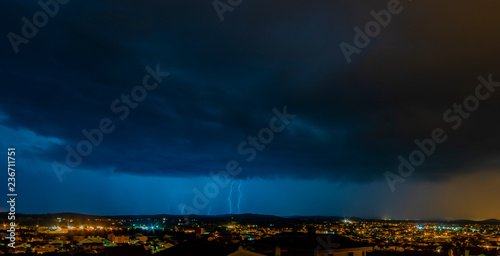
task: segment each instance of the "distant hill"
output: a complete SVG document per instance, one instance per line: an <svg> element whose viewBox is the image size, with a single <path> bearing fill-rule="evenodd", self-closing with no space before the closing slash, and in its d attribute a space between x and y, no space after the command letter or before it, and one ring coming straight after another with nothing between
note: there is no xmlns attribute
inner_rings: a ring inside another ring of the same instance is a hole
<svg viewBox="0 0 500 256"><path fill-rule="evenodd" d="M481 223L493 225L500 225L500 220L496 219L489 219L487 220L481 221Z"/></svg>
<svg viewBox="0 0 500 256"><path fill-rule="evenodd" d="M401 222L398 220L384 220L371 218L367 219L355 217L351 217L347 218L338 216L291 216L283 217L271 215L255 214L250 213L240 214L208 215L192 215L188 216L167 214L147 215L106 215L104 216L65 212L63 213L35 214L25 214L17 213L16 216L25 220L36 220L40 223L54 221L57 217L62 218L79 220L84 221L88 219L106 219L111 218L118 219L154 219L165 218L173 220L179 220L184 221L186 217L190 221L195 221L219 223L229 223L233 221L244 224L274 225L295 224L302 223L300 224L315 223L325 221L339 221L346 219L357 221L366 221L370 222L374 221L389 222ZM466 224L481 224L500 225L500 219L489 219L480 221L466 220L424 219L426 220L408 220L406 221L417 223L446 223L463 225ZM0 216L6 219L8 214L7 212L0 212Z"/></svg>

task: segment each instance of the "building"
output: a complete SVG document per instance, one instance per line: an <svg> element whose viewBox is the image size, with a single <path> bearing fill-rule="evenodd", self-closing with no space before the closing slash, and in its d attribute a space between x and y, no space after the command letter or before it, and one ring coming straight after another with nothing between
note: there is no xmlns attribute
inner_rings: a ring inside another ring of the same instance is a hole
<svg viewBox="0 0 500 256"><path fill-rule="evenodd" d="M54 245L46 243L42 244L38 244L32 247L34 248L32 249L35 253L40 254L54 252L57 250L57 247Z"/></svg>
<svg viewBox="0 0 500 256"><path fill-rule="evenodd" d="M25 254L27 250L27 246L24 242L23 244L17 245L16 246L13 251L13 254Z"/></svg>
<svg viewBox="0 0 500 256"><path fill-rule="evenodd" d="M363 243L354 241L348 238L336 235L320 235L311 233L293 232L284 232L275 236L263 239L255 244L256 252L267 255L284 256L365 256L373 250L373 246Z"/></svg>
<svg viewBox="0 0 500 256"><path fill-rule="evenodd" d="M88 236L87 238L79 241L79 245L82 245L88 243L98 243L102 244L110 242L106 239L98 236Z"/></svg>
<svg viewBox="0 0 500 256"><path fill-rule="evenodd" d="M137 236L136 239L143 243L146 243L148 239L148 237L146 236Z"/></svg>
<svg viewBox="0 0 500 256"><path fill-rule="evenodd" d="M85 239L85 236L76 235L74 236L73 237L73 241L79 242L84 239Z"/></svg>
<svg viewBox="0 0 500 256"><path fill-rule="evenodd" d="M266 256L266 255L253 252L243 249L244 248L240 246L237 251L232 253L226 256Z"/></svg>
<svg viewBox="0 0 500 256"><path fill-rule="evenodd" d="M83 250L87 252L100 251L104 250L105 249L105 245L102 243L84 243L82 246Z"/></svg>
<svg viewBox="0 0 500 256"><path fill-rule="evenodd" d="M367 252L371 252L372 251L372 247L356 247L352 248L341 248L325 250L317 250L315 256L366 256Z"/></svg>
<svg viewBox="0 0 500 256"><path fill-rule="evenodd" d="M115 236L113 242L118 243L116 244L126 243L130 243L130 237L128 236Z"/></svg>

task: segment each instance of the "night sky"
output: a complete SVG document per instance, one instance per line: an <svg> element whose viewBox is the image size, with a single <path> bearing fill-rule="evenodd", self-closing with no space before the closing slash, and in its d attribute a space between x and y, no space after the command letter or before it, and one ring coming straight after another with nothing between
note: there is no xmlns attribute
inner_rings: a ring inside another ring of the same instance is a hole
<svg viewBox="0 0 500 256"><path fill-rule="evenodd" d="M500 218L500 83L500 2L494 1L393 1L256 1L244 0L239 4L225 11L222 22L211 1L113 1L109 0L71 1L59 7L33 37L13 47L11 33L23 37L23 16L30 20L42 9L35 1L3 0L0 4L0 31L4 35L0 43L0 74L2 78L0 98L0 151L16 147L18 201L16 206L19 213L73 212L104 215L127 214L186 214L193 208L198 214L257 213L285 216L298 215L356 216L398 219L447 218L485 219ZM384 28L347 61L340 45L344 42L355 47L356 30L375 20L371 13L387 9L390 2L400 8ZM101 120L110 121L114 131L103 133L102 141L74 167L67 166L68 147L76 150L78 143L86 138L82 130L99 129ZM436 128L445 142L435 143L435 150L405 178L398 172L399 156L408 159L411 152L419 148L415 143L434 137ZM137 105L120 102L123 96L142 86L145 76L151 84L157 83ZM251 154L249 138L274 128L282 128ZM243 168L220 186L210 175L227 171L228 162ZM454 105L474 103L473 111L458 112ZM208 187L213 198L192 201ZM72 170L58 175L53 167L62 165ZM282 122L276 116L285 109L290 118ZM151 72L162 73L156 79ZM478 90L485 99L478 100ZM0 210L8 210L5 203Z"/></svg>

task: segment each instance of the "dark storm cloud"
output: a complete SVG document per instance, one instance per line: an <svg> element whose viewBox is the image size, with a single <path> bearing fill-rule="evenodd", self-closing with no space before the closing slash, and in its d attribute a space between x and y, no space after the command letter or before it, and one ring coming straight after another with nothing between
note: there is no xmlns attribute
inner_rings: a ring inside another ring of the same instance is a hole
<svg viewBox="0 0 500 256"><path fill-rule="evenodd" d="M434 180L496 164L500 134L498 95L494 94L455 132L442 119L442 114L455 103L474 93L478 75L493 74L494 81L500 81L498 22L495 18L498 2L489 1L471 7L461 0L452 4L401 2L405 9L358 55L352 55L353 62L348 65L338 46L343 41L352 43L355 26L362 26L372 19L369 12L386 8L386 1L379 1L361 6L347 1L279 2L245 1L232 12L226 13L224 23L220 21L210 2L182 1L93 1L75 2L63 6L57 15L15 55L7 39L2 41L1 74L4 78L0 108L9 118L1 122L11 127L29 129L42 136L58 138L73 147L84 138L80 130L96 128L102 117L114 117L116 128L90 156L85 158L81 167L92 169L112 168L116 171L144 175L196 176L223 169L229 159L245 160L236 150L239 143L268 125L273 109L288 105L288 111L298 117L250 164L240 176L322 178L368 181L381 178L384 171L396 171L398 154L406 155L415 148L412 140L428 138L435 127L444 127L450 137L418 170L415 178ZM153 66L157 63L171 75L122 122L110 110L111 102L142 82L146 65ZM34 4L5 1L1 4L6 13L0 17L2 34L21 32L21 16L31 17L39 8ZM64 161L66 152L62 144L40 150L36 157L50 161Z"/></svg>

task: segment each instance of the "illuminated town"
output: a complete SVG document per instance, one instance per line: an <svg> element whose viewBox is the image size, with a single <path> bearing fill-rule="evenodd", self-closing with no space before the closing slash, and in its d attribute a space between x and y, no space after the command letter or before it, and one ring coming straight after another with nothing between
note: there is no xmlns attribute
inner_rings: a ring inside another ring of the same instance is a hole
<svg viewBox="0 0 500 256"><path fill-rule="evenodd" d="M461 221L418 222L405 220L368 220L332 217L299 217L287 218L249 214L237 215L183 217L172 215L101 217L72 214L20 216L19 226L15 233L16 241L15 249L8 249L9 233L3 232L2 253L16 254L75 255L206 255L358 255L408 255L500 255L500 221L490 220L481 222ZM5 231L8 224L4 223Z"/></svg>
<svg viewBox="0 0 500 256"><path fill-rule="evenodd" d="M2 202L0 206L0 255L51 256L213 256L500 256L500 0L467 1L367 0L288 0L284 1L222 0L193 1L179 0L0 0L1 19L0 90L0 157Z"/></svg>

